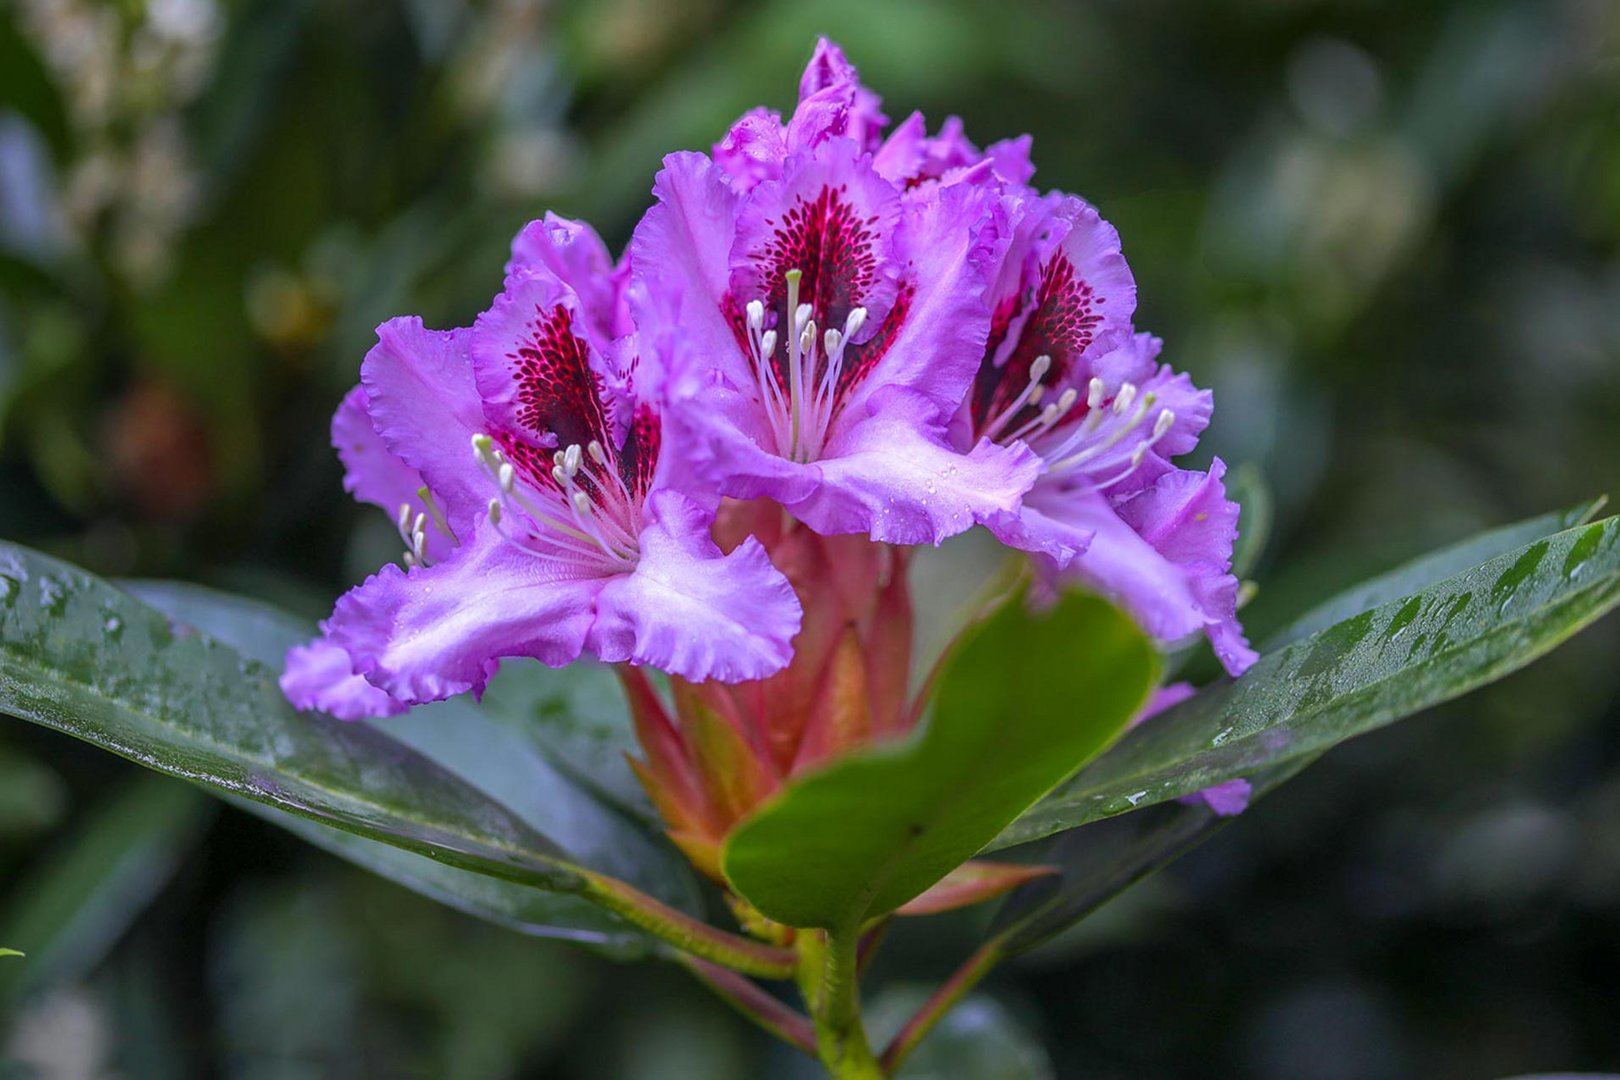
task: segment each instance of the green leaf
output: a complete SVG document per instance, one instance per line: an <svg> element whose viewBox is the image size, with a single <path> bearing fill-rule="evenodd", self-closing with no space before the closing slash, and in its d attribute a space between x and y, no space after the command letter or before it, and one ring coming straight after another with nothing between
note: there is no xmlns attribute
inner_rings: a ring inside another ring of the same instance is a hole
<svg viewBox="0 0 1620 1080"><path fill-rule="evenodd" d="M1209 688L1137 730L997 837L990 849L1013 846L1321 752L1335 744L1460 695L1523 667L1620 603L1620 519L1612 518L1556 534L1491 560L1408 597L1383 604L1263 657L1242 679Z"/></svg>
<svg viewBox="0 0 1620 1080"><path fill-rule="evenodd" d="M1483 532L1425 554L1345 590L1314 607L1266 640L1262 651L1268 653L1380 605L1425 589L1455 574L1550 535L1590 522L1608 500L1602 496L1563 511L1545 514Z"/></svg>
<svg viewBox="0 0 1620 1080"><path fill-rule="evenodd" d="M43 865L25 880L16 882L0 926L0 938L23 946L32 955L28 964L0 967L0 1014L4 1014L20 995L38 987L78 979L95 966L167 882L206 821L213 806L194 789L143 775L98 807L77 832L54 845ZM2 955L22 955L2 949Z"/></svg>
<svg viewBox="0 0 1620 1080"><path fill-rule="evenodd" d="M1095 822L1059 834L1039 853L1042 865L1057 865L1060 876L1035 881L1011 894L996 915L990 934L1002 940L1001 951L1009 956L1028 951L1070 927L1131 886L1187 853L1237 818L1217 815L1201 801L1165 803ZM1315 761L1315 756L1261 772L1251 777L1250 805Z"/></svg>
<svg viewBox="0 0 1620 1080"><path fill-rule="evenodd" d="M1029 950L1068 928L1138 881L1174 861L1236 819L1215 815L1203 802L1166 803L1095 822L1059 834L1040 852L1040 860L1059 866L1061 876L1021 887L1001 906L992 929L1009 955ZM1563 512L1543 515L1484 533L1426 554L1350 590L1311 610L1276 636L1284 644L1331 624L1330 612L1346 618L1404 593L1430 586L1479 562L1589 520L1604 503L1600 498ZM1316 759L1312 755L1250 776L1251 803L1296 775Z"/></svg>
<svg viewBox="0 0 1620 1080"><path fill-rule="evenodd" d="M564 850L570 860L621 879L681 910L699 911L702 901L689 868L667 845L588 794L539 752L539 735L501 721L466 697L419 708L404 716L368 721L375 730L414 749L488 795ZM622 952L642 942L586 901L545 893L439 864L430 858L276 811L243 803L250 809L337 855L461 910L526 932L583 941ZM127 590L179 621L206 631L254 660L277 666L289 646L307 638L315 628L267 604L186 583L143 581L126 583ZM507 699L517 701L514 685L537 695L550 688L546 704L588 698L572 688L580 681L574 668L553 671L533 664L539 674L512 681L507 678L526 665L512 664L496 681L507 680Z"/></svg>
<svg viewBox="0 0 1620 1080"><path fill-rule="evenodd" d="M446 865L533 887L568 892L586 885L559 844L446 767L375 728L293 711L281 695L273 669L208 636L172 624L167 617L88 573L14 545L0 543L0 709L88 741L152 768L230 795L424 855ZM606 915L594 913L584 932L603 935L622 927ZM582 908L574 903L559 905L557 930L567 934ZM442 745L469 738L452 723L436 736Z"/></svg>
<svg viewBox="0 0 1620 1080"><path fill-rule="evenodd" d="M840 760L787 786L733 832L722 854L722 866L733 886L765 915L791 926L845 929L909 901L979 850L1021 812L1111 741L1141 706L1157 674L1157 654L1130 620L1099 599L1075 594L1045 614L1032 614L1016 599L968 635L942 676L934 714L921 730L904 740Z"/></svg>
<svg viewBox="0 0 1620 1080"><path fill-rule="evenodd" d="M537 663L510 663L489 683L481 707L521 732L563 771L618 807L655 826L659 817L628 765L624 755L637 752L633 723L617 675L608 666L581 661L562 669L549 669Z"/></svg>

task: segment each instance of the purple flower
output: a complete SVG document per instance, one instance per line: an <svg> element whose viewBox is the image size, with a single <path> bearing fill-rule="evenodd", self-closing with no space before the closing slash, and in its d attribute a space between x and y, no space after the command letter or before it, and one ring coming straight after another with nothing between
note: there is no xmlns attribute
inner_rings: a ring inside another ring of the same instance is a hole
<svg viewBox="0 0 1620 1080"><path fill-rule="evenodd" d="M1177 469L1170 460L1194 447L1212 412L1211 396L1168 367L1156 364L1160 341L1131 329L1136 290L1114 229L1079 198L1057 194L1042 196L1010 182L999 183L1013 223L1013 237L990 293L993 322L972 391L956 421L959 444L993 442L1032 449L1042 461L1042 474L1017 511L997 516L987 523L1005 543L1031 552L1048 587L1077 580L1121 603L1156 639L1172 643L1203 630L1228 671L1240 675L1255 659L1235 618L1238 582L1230 570L1238 507L1225 498L1220 460L1206 473Z"/></svg>
<svg viewBox="0 0 1620 1080"><path fill-rule="evenodd" d="M354 493L397 512L407 544L406 569L392 564L340 599L321 641L292 653L282 686L297 705L369 716L483 687L501 657L528 656L557 667L588 653L603 661L645 663L694 679L742 680L766 676L786 665L801 613L791 588L753 539L723 555L708 533L713 511L673 485L664 444L665 419L655 395L670 344L630 332L624 274L588 227L549 217L518 236L504 292L470 330L429 331L415 318L386 322L362 369L362 385L346 399L333 426Z"/></svg>
<svg viewBox="0 0 1620 1080"><path fill-rule="evenodd" d="M933 543L994 516L1012 514L1037 473L1035 456L1023 445L998 446L989 439L955 449L947 430L984 354L991 319L984 295L1007 242L1005 212L989 184L936 185L922 196L878 173L870 150L881 122L875 97L861 90L840 52L823 41L805 77L799 109L787 124L758 110L743 118L711 158L693 153L670 155L654 186L657 201L636 230L630 258L639 289L631 298L639 327L675 328L680 344L667 386L671 417L693 482L735 499L770 497L818 533L865 533L877 540L903 544Z"/></svg>

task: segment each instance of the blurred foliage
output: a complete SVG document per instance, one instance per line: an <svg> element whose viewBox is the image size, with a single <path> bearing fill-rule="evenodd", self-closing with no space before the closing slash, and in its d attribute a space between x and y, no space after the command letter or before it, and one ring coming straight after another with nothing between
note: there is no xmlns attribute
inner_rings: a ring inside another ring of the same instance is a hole
<svg viewBox="0 0 1620 1080"><path fill-rule="evenodd" d="M0 532L111 575L180 576L267 596L311 614L396 545L388 524L347 504L324 428L383 317L420 311L432 326L465 323L495 293L510 234L545 208L590 218L618 245L642 209L661 153L708 145L749 104L787 105L815 32L839 38L895 115L958 111L981 142L1030 130L1044 183L1084 193L1119 227L1141 287L1141 325L1166 337L1167 357L1218 392L1212 452L1260 468L1275 496L1248 623L1258 639L1319 597L1434 544L1620 487L1620 9L1610 0L1357 0L816 2L697 0L4 0L0 29ZM1617 1066L1620 955L1620 631L1610 624L1499 687L1335 752L1199 851L988 983L992 1003L1045 1043L1062 1077L1479 1077ZM756 1076L795 1067L672 969L623 967L476 923L357 872L231 809L209 819L148 794L121 763L10 723L0 730L0 939L31 954L0 969L20 996L0 1038L0 1060L52 1064L53 1075ZM877 971L943 976L972 940L949 919L898 931ZM123 880L100 846L157 854Z"/></svg>

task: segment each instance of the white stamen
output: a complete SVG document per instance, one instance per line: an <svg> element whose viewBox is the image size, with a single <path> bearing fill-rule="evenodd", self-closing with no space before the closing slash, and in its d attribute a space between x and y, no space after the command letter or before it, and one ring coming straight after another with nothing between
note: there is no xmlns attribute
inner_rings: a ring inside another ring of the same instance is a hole
<svg viewBox="0 0 1620 1080"><path fill-rule="evenodd" d="M1130 406L1135 400L1137 392L1136 386L1129 382L1122 384L1112 404L1113 411L1118 415L1122 415L1129 410Z"/></svg>
<svg viewBox="0 0 1620 1080"><path fill-rule="evenodd" d="M1106 387L1102 379L1094 376L1088 383L1087 403L1088 409L1094 411L1100 409L1106 392Z"/></svg>
<svg viewBox="0 0 1620 1080"><path fill-rule="evenodd" d="M847 316L842 336L846 340L853 338L857 334L864 324L868 315L867 309L863 307L854 307Z"/></svg>
<svg viewBox="0 0 1620 1080"><path fill-rule="evenodd" d="M1153 438L1157 440L1163 437L1170 429L1174 425L1176 417L1173 411L1166 409L1161 412L1154 425L1153 432Z"/></svg>
<svg viewBox="0 0 1620 1080"><path fill-rule="evenodd" d="M1029 383L1038 384L1049 370L1052 362L1051 355L1043 354L1038 356L1032 361L1029 372Z"/></svg>
<svg viewBox="0 0 1620 1080"><path fill-rule="evenodd" d="M587 451L592 459L596 464L605 466L607 463L607 457L599 441L595 440L591 440L587 445Z"/></svg>
<svg viewBox="0 0 1620 1080"><path fill-rule="evenodd" d="M773 329L763 329L768 310L762 300L751 301L745 308L747 344L753 361L759 399L774 437L777 453L796 461L812 461L819 455L836 412L844 362L853 336L861 330L869 316L865 307L852 308L845 317L842 329L825 326L816 316L814 305L800 301L804 272L795 268L784 273L785 315ZM786 346L786 356L779 360L774 357L779 344Z"/></svg>
<svg viewBox="0 0 1620 1080"><path fill-rule="evenodd" d="M499 487L504 492L510 493L513 489L515 482L515 471L512 465L508 463L504 463L499 466L496 474Z"/></svg>
<svg viewBox="0 0 1620 1080"><path fill-rule="evenodd" d="M417 489L417 496L426 508L436 528L444 535L452 540L456 539L454 532L450 527L447 520L438 506L429 488L425 485Z"/></svg>

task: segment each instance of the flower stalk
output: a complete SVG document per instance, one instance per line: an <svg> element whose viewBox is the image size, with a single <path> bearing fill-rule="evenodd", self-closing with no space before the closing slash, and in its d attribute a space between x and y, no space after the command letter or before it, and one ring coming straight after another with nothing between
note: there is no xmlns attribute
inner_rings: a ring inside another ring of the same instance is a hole
<svg viewBox="0 0 1620 1080"><path fill-rule="evenodd" d="M863 1024L859 1006L859 926L835 930L806 932L800 935L800 978L814 1025L817 1055L829 1074L839 1080L868 1080L888 1075L871 1050Z"/></svg>

